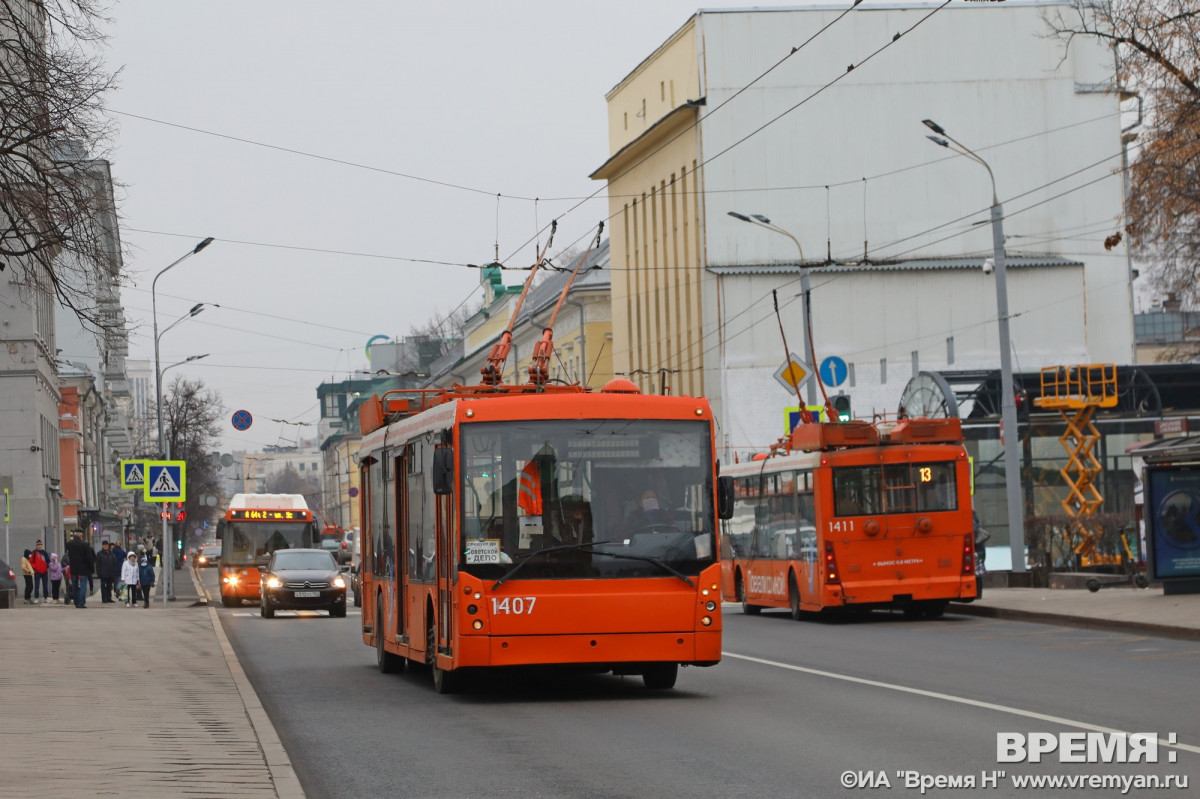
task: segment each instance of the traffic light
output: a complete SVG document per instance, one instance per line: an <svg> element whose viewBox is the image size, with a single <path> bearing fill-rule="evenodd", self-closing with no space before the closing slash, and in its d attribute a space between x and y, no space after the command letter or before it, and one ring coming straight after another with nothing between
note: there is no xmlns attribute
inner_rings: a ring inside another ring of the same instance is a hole
<svg viewBox="0 0 1200 799"><path fill-rule="evenodd" d="M840 393L832 398L832 403L837 415L837 420L841 422L851 421L852 416L850 397L844 393Z"/></svg>
<svg viewBox="0 0 1200 799"><path fill-rule="evenodd" d="M160 519L167 521L171 521L171 512L168 510L164 510L160 512Z"/></svg>

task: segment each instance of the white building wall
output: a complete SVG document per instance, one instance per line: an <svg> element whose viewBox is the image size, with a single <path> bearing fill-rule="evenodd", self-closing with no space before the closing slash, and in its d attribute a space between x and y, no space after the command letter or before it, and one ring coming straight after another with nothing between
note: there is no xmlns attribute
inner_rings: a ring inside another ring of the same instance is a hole
<svg viewBox="0 0 1200 799"><path fill-rule="evenodd" d="M1086 40L1076 40L1067 59L1042 22L1045 3L949 5L864 64L862 60L930 12L934 5L904 8L859 7L721 109L717 108L846 8L702 12L696 28L703 65L701 93L707 97L701 131L706 197L704 224L708 267L795 263L799 254L790 239L727 217L728 210L765 215L800 238L806 260L857 262L866 252L871 260L987 256L993 248L988 210L993 194L987 173L979 164L930 143L922 119L931 118L990 163L1004 208L1008 256L1039 255L1081 262L1083 266L1008 270L1014 368L1024 372L1059 363L1133 361L1130 287L1123 245L1108 253L1102 240L1121 226L1120 119L1117 95L1095 91L1112 80L1112 54ZM983 275L932 270L903 276L875 272L812 279L817 359L836 354L857 365L852 394L855 411L895 410L917 349L922 369L999 368L994 281ZM715 376L723 362L745 372L707 381L705 389L723 419L731 442L764 445L781 435L785 394L770 375L784 360L771 303L770 289L779 285L781 305L799 292L799 281L763 275L734 290L724 276L725 303L711 291L704 296L706 372ZM799 303L782 312L792 351L802 352ZM946 337L955 337L955 364L947 363ZM880 381L880 358L888 359L888 382ZM838 83L807 100L825 84L843 75Z"/></svg>

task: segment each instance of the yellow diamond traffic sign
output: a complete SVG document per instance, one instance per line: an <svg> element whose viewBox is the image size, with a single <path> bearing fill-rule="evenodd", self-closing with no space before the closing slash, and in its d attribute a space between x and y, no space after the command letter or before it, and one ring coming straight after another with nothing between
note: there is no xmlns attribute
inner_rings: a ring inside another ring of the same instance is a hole
<svg viewBox="0 0 1200 799"><path fill-rule="evenodd" d="M793 353L789 355L789 359L775 372L774 377L785 389L794 394L799 386L803 385L811 376L811 367Z"/></svg>

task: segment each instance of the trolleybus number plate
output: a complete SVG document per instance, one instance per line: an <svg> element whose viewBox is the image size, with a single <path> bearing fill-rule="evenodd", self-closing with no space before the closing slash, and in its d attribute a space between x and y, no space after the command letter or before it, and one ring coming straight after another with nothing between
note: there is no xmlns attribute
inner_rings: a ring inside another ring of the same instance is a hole
<svg viewBox="0 0 1200 799"><path fill-rule="evenodd" d="M519 615L532 613L536 602L536 597L492 597L492 614L496 615L507 614Z"/></svg>

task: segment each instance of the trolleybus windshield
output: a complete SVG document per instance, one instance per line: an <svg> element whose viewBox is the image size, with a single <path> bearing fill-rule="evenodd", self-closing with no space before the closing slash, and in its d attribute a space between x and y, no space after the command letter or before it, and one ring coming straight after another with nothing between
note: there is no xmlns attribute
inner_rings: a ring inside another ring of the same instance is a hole
<svg viewBox="0 0 1200 799"><path fill-rule="evenodd" d="M518 563L525 562L512 579L582 578L693 575L714 562L716 552L710 433L707 422L622 420L550 420L469 424L461 427L463 545L458 568L483 578L502 578Z"/></svg>
<svg viewBox="0 0 1200 799"><path fill-rule="evenodd" d="M228 521L224 532L222 562L223 566L265 564L276 550L305 547L305 533L312 523L305 521Z"/></svg>

